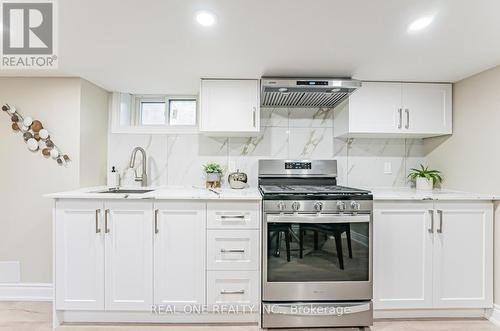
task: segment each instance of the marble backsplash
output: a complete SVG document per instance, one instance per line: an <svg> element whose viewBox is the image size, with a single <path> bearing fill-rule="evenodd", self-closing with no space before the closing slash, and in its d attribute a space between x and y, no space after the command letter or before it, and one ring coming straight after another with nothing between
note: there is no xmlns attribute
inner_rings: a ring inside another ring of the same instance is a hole
<svg viewBox="0 0 500 331"><path fill-rule="evenodd" d="M122 176L127 169L132 149L137 146L145 148L148 158L148 166L149 184L154 185L183 186L187 185L200 186L204 185L204 176L202 165L209 162L219 162L230 171L238 169L249 174L249 185L256 186L258 160L267 158L308 159L338 159L338 184L356 187L385 186L398 187L407 185L406 176L410 168L416 166L424 160L423 143L421 139L333 139L333 109L261 109L261 134L255 137L247 138L208 137L200 134L184 134L168 135L150 134L146 135L136 134L110 134L109 140L108 169L115 165ZM390 164L391 172L386 174L383 169Z"/></svg>

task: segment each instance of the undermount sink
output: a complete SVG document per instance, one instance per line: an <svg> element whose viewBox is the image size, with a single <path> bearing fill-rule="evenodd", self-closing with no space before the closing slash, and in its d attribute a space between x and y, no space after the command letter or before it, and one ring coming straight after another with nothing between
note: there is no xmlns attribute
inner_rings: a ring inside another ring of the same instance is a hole
<svg viewBox="0 0 500 331"><path fill-rule="evenodd" d="M95 193L107 193L126 194L142 194L154 191L153 189L107 189L109 190L99 191Z"/></svg>

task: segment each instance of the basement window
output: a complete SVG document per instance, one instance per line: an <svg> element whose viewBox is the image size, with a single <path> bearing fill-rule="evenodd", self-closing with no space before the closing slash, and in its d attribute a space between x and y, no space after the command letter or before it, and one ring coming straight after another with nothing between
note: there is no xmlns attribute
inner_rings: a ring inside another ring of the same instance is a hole
<svg viewBox="0 0 500 331"><path fill-rule="evenodd" d="M197 102L196 97L183 97L161 96L135 96L136 124L142 126L178 127L194 127L197 123Z"/></svg>

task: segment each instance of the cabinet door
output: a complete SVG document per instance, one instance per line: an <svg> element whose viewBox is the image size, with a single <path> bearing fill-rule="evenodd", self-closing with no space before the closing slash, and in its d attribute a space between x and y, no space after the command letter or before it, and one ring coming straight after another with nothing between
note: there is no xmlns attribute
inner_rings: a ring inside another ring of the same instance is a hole
<svg viewBox="0 0 500 331"><path fill-rule="evenodd" d="M451 84L437 84L415 83L404 83L402 90L402 102L404 110L403 119L403 127L405 132L417 134L452 134L452 88Z"/></svg>
<svg viewBox="0 0 500 331"><path fill-rule="evenodd" d="M114 201L105 203L106 218L105 225L105 253L106 269L105 276L106 310L150 310L153 302L153 208L152 202L130 201Z"/></svg>
<svg viewBox="0 0 500 331"><path fill-rule="evenodd" d="M102 202L89 200L82 201L76 200L69 200L56 202L55 227L55 283L55 300L56 309L61 310L69 309L74 310L104 310L104 246L102 212L103 207Z"/></svg>
<svg viewBox="0 0 500 331"><path fill-rule="evenodd" d="M161 202L155 204L154 273L154 281L155 295L154 300L155 304L173 305L182 310L185 305L205 305L205 242L206 208L204 203L192 202Z"/></svg>
<svg viewBox="0 0 500 331"><path fill-rule="evenodd" d="M434 306L440 308L492 308L493 276L493 207L491 202L457 202L440 202L435 205L437 222L434 249Z"/></svg>
<svg viewBox="0 0 500 331"><path fill-rule="evenodd" d="M363 82L362 87L350 96L349 103L349 116L350 126L349 131L363 133L400 133L401 129L399 129L400 123L401 95L401 83Z"/></svg>
<svg viewBox="0 0 500 331"><path fill-rule="evenodd" d="M373 245L374 303L375 309L424 308L432 308L432 247L433 235L430 231L432 224L433 206L432 202L375 202L374 207Z"/></svg>
<svg viewBox="0 0 500 331"><path fill-rule="evenodd" d="M260 125L259 121L260 105L259 80L224 80L202 80L201 84L200 117L200 131L205 132L224 132L228 133L235 132L259 132Z"/></svg>

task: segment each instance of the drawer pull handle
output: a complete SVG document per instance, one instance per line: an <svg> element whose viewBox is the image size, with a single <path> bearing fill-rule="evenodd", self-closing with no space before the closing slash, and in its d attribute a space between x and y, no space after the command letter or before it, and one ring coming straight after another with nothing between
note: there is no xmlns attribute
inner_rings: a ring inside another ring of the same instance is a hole
<svg viewBox="0 0 500 331"><path fill-rule="evenodd" d="M219 218L224 219L245 219L245 216L243 215L235 215L231 216L227 215L223 215Z"/></svg>
<svg viewBox="0 0 500 331"><path fill-rule="evenodd" d="M231 291L225 290L221 290L220 293L221 294L225 295L230 294L245 294L245 290L241 289L243 290L237 290Z"/></svg>
<svg viewBox="0 0 500 331"><path fill-rule="evenodd" d="M221 253L244 253L245 251L245 249L220 249Z"/></svg>

